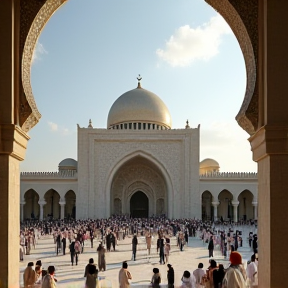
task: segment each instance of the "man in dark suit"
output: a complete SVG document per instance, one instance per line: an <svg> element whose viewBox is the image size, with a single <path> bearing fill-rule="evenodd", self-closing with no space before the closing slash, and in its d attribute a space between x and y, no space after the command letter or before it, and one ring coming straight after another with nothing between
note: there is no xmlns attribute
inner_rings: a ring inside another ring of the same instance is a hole
<svg viewBox="0 0 288 288"><path fill-rule="evenodd" d="M209 254L209 258L211 257L215 257L213 255L214 247L213 236L210 236L210 240L208 246Z"/></svg>
<svg viewBox="0 0 288 288"><path fill-rule="evenodd" d="M75 252L75 239L73 239L69 247L71 259L71 263L73 267L74 262Z"/></svg>
<svg viewBox="0 0 288 288"><path fill-rule="evenodd" d="M62 241L63 251L63 255L65 255L66 245L66 236L64 235L61 241Z"/></svg>
<svg viewBox="0 0 288 288"><path fill-rule="evenodd" d="M57 256L58 254L61 249L61 236L59 232L56 238L56 248Z"/></svg>

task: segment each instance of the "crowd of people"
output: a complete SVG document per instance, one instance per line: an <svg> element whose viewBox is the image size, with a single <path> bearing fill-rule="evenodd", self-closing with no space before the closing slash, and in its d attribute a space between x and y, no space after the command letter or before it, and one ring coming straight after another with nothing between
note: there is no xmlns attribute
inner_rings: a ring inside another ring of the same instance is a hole
<svg viewBox="0 0 288 288"><path fill-rule="evenodd" d="M237 228L237 223L225 222L216 223L209 221L204 221L193 219L168 219L164 216L139 219L131 218L127 215L109 217L108 219L99 219L75 220L71 219L42 221L32 220L21 223L20 238L20 261L24 260L25 256L30 254L31 249L35 249L38 240L44 235L53 235L57 255L66 253L67 246L71 257L71 265L78 265L79 255L84 252L85 241L89 241L92 249L95 241L100 242L97 248L98 258L98 269L92 257L85 268L86 288L97 287L98 272L106 270L105 252L114 252L119 241L131 236L132 260L136 261L138 237L143 236L146 242L148 257L151 252L152 237L157 237L157 251L160 265L167 264L167 276L168 288L174 288L174 271L169 259L171 247L171 237L176 237L179 251L183 251L191 236L202 240L204 245L207 244L210 265L205 271L203 263L199 263L198 267L192 274L188 271L183 272L181 288L198 288L202 287L209 288L242 288L251 287L257 284L257 265L258 261L257 250L257 234L249 233L249 244L254 253L251 258L246 271L242 265L241 254L236 251L242 244L242 234L240 230L233 231ZM55 266L49 266L47 270L43 270L38 262L33 270L34 263L30 262L23 273L24 288L40 287L49 288L55 287L57 280L54 276ZM131 274L127 269L128 263L123 261L119 276L119 284L121 288L128 288L132 278ZM213 257L214 249L220 250L225 259L229 259L231 264L226 270L221 262L217 264ZM161 277L159 269L154 267L151 282L152 287L159 288ZM246 286L241 286L242 281Z"/></svg>

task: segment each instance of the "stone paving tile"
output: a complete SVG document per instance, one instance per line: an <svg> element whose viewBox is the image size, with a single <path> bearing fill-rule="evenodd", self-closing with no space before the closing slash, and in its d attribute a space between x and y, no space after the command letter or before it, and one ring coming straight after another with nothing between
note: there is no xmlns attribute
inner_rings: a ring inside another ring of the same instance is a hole
<svg viewBox="0 0 288 288"><path fill-rule="evenodd" d="M156 252L156 246L157 238L153 238L152 245L151 254L148 258L145 241L145 237L139 237L136 257L136 261L131 261L132 251L131 238L126 238L116 246L116 251L106 252L107 271L99 273L99 276L105 278L102 282L102 287L105 286L104 280L108 286L118 287L118 272L121 267L123 261L128 261L128 268L132 275L132 283L137 284L149 284L152 276L152 269L155 267L159 268L162 278L162 283L167 283L167 265L159 265L159 256ZM31 255L25 255L24 261L20 263L20 283L23 284L23 271L30 260L35 262L41 258L43 267L46 268L50 265L56 266L56 277L58 278L57 287L80 288L84 288L84 269L90 258L94 258L96 264L98 257L96 251L99 241L94 240L94 248L90 248L90 242L86 241L83 255L80 253L78 265L71 266L70 259L69 248L66 249L66 256L60 253L57 257L54 241L50 235L39 240L35 250L31 250ZM207 244L196 238L190 237L188 244L181 253L176 245L176 237L171 238L171 251L169 259L169 263L174 267L175 273L175 286L181 285L181 279L184 269L193 272L197 267L201 261L206 269L209 265ZM252 254L248 245L247 239L249 231L255 232L255 228L245 226L236 228L242 230L243 238L243 247L239 248L244 260L248 260ZM229 261L222 256L220 251L215 250L214 259L225 266L229 266Z"/></svg>

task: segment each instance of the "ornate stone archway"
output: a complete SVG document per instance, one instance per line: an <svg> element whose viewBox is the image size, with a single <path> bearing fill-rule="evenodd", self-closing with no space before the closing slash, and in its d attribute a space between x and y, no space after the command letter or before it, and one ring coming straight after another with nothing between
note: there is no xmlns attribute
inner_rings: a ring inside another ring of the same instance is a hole
<svg viewBox="0 0 288 288"><path fill-rule="evenodd" d="M267 0L263 1L239 0L205 0L221 14L222 14L233 30L240 44L245 59L247 74L247 87L244 101L237 121L250 135L256 132L254 136L250 138L254 160L258 162L259 172L259 235L260 246L259 254L264 255L265 259L259 262L259 287L279 287L288 281L288 275L283 275L282 271L288 268L285 258L281 257L286 238L281 235L287 234L288 228L282 226L279 216L283 222L287 221L287 194L283 193L283 188L288 186L286 174L288 167L287 134L288 128L286 70L288 62L287 49L288 45L287 34L287 17L288 3L284 1ZM2 231L0 243L3 248L2 263L0 267L0 279L10 287L18 286L19 278L13 273L19 254L15 248L18 244L16 238L8 235L14 235L19 228L19 160L24 160L26 145L29 138L24 131L30 130L38 121L40 116L37 112L33 95L28 99L28 90L23 88L25 80L30 86L30 76L24 80L23 73L18 72L24 69L30 70L31 62L26 65L22 65L23 55L23 48L30 30L36 42L42 28L59 6L65 1L59 0L6 0L0 2L0 19L1 23L0 38L6 40L1 42L0 71L0 123L1 127L0 172L0 186L2 190L2 196L0 206L0 215ZM39 13L48 3L52 8L49 13ZM236 34L243 29L247 30L243 39ZM32 23L38 21L38 29L31 31ZM257 67L247 64L255 62ZM233 18L241 20L238 24ZM276 233L281 228L282 234ZM9 213L13 210L13 218ZM248 51L243 48L250 46ZM266 227L261 230L261 224Z"/></svg>
<svg viewBox="0 0 288 288"><path fill-rule="evenodd" d="M169 213L167 205L168 201L168 197L167 186L164 178L158 167L153 163L142 157L138 156L131 159L124 163L114 174L111 186L111 214L115 214L119 208L115 206L116 199L119 199L121 203L121 210L122 214L130 214L130 200L134 193L141 191L145 193L149 201L149 216L155 215L161 210L165 214ZM157 210L157 199L164 199L161 203L162 208Z"/></svg>

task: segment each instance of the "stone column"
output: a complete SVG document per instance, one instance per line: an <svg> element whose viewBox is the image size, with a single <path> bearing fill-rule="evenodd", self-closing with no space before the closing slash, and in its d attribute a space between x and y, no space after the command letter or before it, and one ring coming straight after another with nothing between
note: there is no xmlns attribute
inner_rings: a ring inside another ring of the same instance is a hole
<svg viewBox="0 0 288 288"><path fill-rule="evenodd" d="M24 205L26 204L25 200L24 202L20 202L20 221L23 222L24 220Z"/></svg>
<svg viewBox="0 0 288 288"><path fill-rule="evenodd" d="M19 99L20 97L19 86L21 82L20 77L20 62L19 58L20 54L19 45L20 17L20 1L12 0L0 1L0 52L0 150L0 185L1 189L0 212L0 244L1 250L0 273L0 287L19 287L19 273L14 271L19 271L19 251L20 211L20 177L19 162L24 160L26 150L27 142L29 138L25 132L19 127L19 106L20 108Z"/></svg>
<svg viewBox="0 0 288 288"><path fill-rule="evenodd" d="M238 211L239 201L232 201L233 209L233 220L234 222L238 222Z"/></svg>
<svg viewBox="0 0 288 288"><path fill-rule="evenodd" d="M211 204L213 205L214 209L214 221L217 221L218 219L218 214L217 209L219 204L220 204L217 200L217 202L212 202Z"/></svg>
<svg viewBox="0 0 288 288"><path fill-rule="evenodd" d="M257 220L258 218L258 202L252 202L252 206L254 207L254 219Z"/></svg>
<svg viewBox="0 0 288 288"><path fill-rule="evenodd" d="M64 219L65 215L65 208L66 202L62 201L59 202L61 211L60 210L61 219Z"/></svg>
<svg viewBox="0 0 288 288"><path fill-rule="evenodd" d="M38 203L40 207L40 214L39 218L41 218L38 220L43 220L43 207L46 203L46 201L44 200L39 200Z"/></svg>
<svg viewBox="0 0 288 288"><path fill-rule="evenodd" d="M257 62L258 72L256 92L259 112L257 132L250 137L251 149L253 153L253 160L258 163L258 198L259 208L258 219L259 261L258 270L259 288L279 288L288 282L288 273L282 273L288 270L288 262L284 255L287 244L287 238L282 235L288 235L288 225L284 224L288 221L287 207L288 195L285 190L288 186L288 115L287 111L288 101L287 69L288 65L288 46L287 21L288 1L280 1L267 0L258 2L259 7L258 12L258 52L259 56Z"/></svg>

